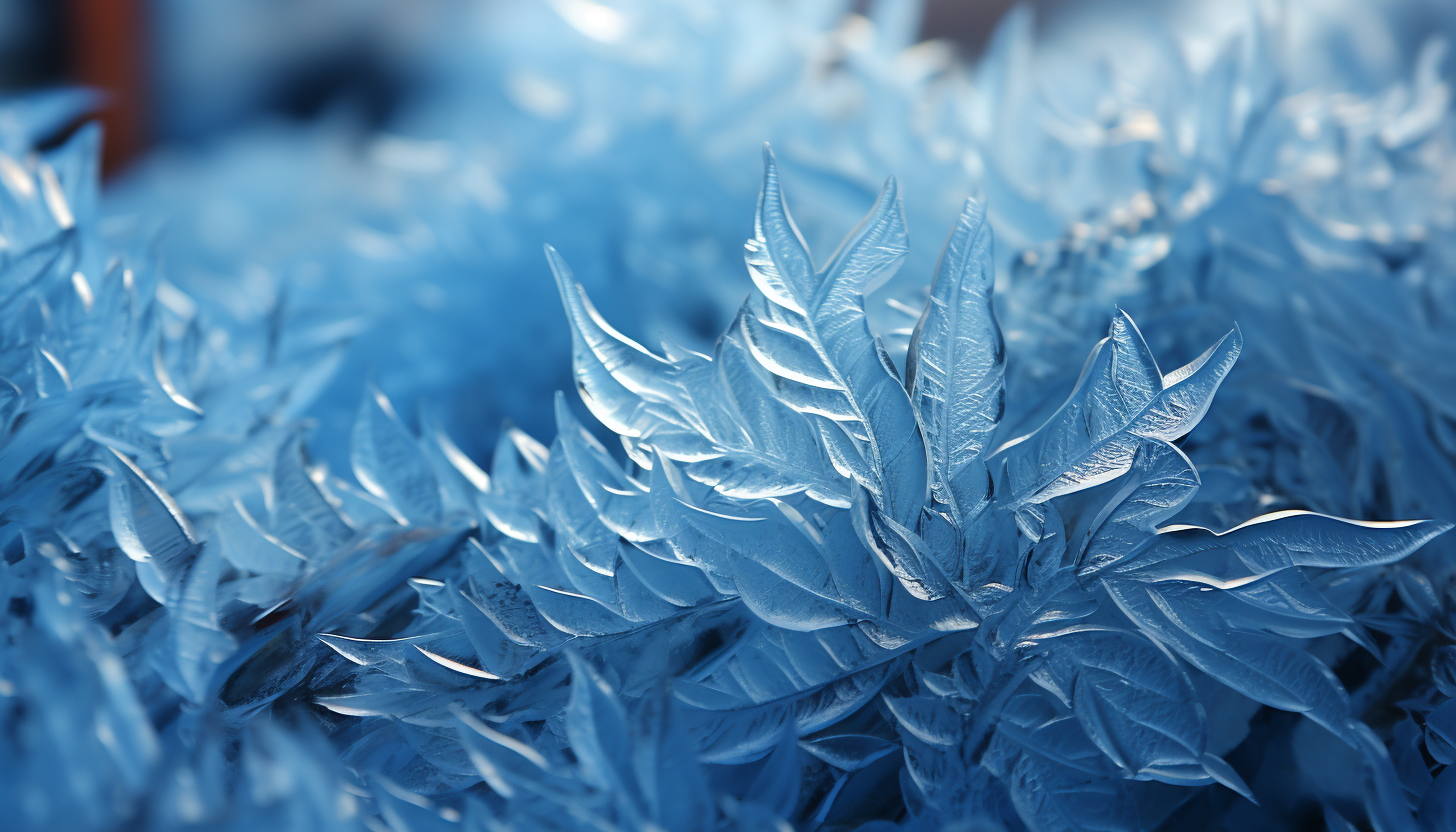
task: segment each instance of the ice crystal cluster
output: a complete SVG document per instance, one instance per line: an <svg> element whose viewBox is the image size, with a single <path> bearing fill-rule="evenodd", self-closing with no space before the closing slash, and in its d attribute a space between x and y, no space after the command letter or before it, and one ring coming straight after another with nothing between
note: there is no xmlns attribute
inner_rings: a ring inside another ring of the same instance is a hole
<svg viewBox="0 0 1456 832"><path fill-rule="evenodd" d="M485 27L445 33L416 70L435 80L384 135L359 144L339 124L251 133L195 156L159 156L107 194L98 187L99 131L86 127L57 147L37 144L91 101L78 93L13 99L0 113L0 812L15 829L540 830L928 830L1060 832L1317 829L1429 832L1456 827L1456 551L1446 531L1456 516L1456 131L1444 6L1284 5L1283 16L1224 14L1209 32L1164 33L1126 17L1037 39L1028 13L1012 13L974 65L936 43L915 44L916 3L800 3L485 3Z"/></svg>

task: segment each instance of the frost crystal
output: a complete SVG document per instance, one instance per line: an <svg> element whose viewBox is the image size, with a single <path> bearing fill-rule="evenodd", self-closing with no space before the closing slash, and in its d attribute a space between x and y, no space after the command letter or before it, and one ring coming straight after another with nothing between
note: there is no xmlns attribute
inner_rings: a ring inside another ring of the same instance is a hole
<svg viewBox="0 0 1456 832"><path fill-rule="evenodd" d="M0 119L0 580L6 604L0 686L0 803L17 829L760 830L1281 830L1303 825L1429 832L1456 824L1456 594L1447 529L1456 517L1456 406L1450 377L1456 132L1446 42L1427 28L1411 41L1402 3L1350 23L1292 2L1286 29L1251 14L1224 41L1158 35L1133 46L1080 31L1037 43L1027 13L1011 14L974 67L914 38L915 2L874 2L867 20L830 3L520 3L491 14L488 58L447 37L432 69L451 79L360 155L338 127L251 138L198 157L212 181L160 160L112 193L99 193L94 128L44 152L34 145L93 102L74 94L10 101ZM785 152L766 154L752 226L744 157L766 136ZM482 118L444 127L482 77L497 95ZM1351 26L1411 49L1340 57ZM161 210L198 222L158 241L144 215ZM490 452L479 412L518 414ZM728 273L726 241L747 231L746 272ZM950 227L940 259L909 236ZM665 323L676 337L650 348L634 336ZM881 168L901 172L875 196L864 184ZM831 239L874 203L836 250ZM566 314L551 312L549 271Z"/></svg>

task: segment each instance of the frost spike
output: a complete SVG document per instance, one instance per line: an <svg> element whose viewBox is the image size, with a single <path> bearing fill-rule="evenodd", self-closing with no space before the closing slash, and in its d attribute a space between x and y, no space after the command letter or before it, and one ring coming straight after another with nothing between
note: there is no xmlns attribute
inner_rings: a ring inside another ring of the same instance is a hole
<svg viewBox="0 0 1456 832"><path fill-rule="evenodd" d="M112 481L110 511L111 528L120 548L134 561L150 564L167 585L174 586L183 578L200 545L191 524L173 499L150 479L125 455L108 448L112 456ZM155 600L166 603L166 594L159 597L153 592Z"/></svg>
<svg viewBox="0 0 1456 832"><path fill-rule="evenodd" d="M1236 327L1191 364L1163 377L1163 384L1149 400L1138 396L1150 386L1143 381L1144 365L1152 359L1139 349L1143 341L1129 319L1121 326L1125 313L1119 312L1110 334L1094 348L1083 375L1067 402L1039 430L1004 445L995 453L1006 460L1017 506L1038 503L1108 482L1128 472L1143 440L1173 441L1189 432L1204 415L1215 393L1242 350L1242 336ZM1132 383L1117 368L1130 365L1135 370Z"/></svg>
<svg viewBox="0 0 1456 832"><path fill-rule="evenodd" d="M864 294L892 275L907 251L903 210L893 178L886 184L875 205L822 271L814 272L806 249L784 205L777 168L772 152L766 149L764 179L755 221L755 236L745 243L745 260L758 291L743 308L764 327L740 326L756 362L774 376L777 396L792 408L811 417L839 422L854 447L846 450L836 434L831 438L841 471L858 472L880 508L904 527L914 527L928 494L928 458L912 404L879 339L870 331L864 309ZM847 451L864 459L866 470L849 462ZM820 435L835 428L823 425Z"/></svg>
<svg viewBox="0 0 1456 832"><path fill-rule="evenodd" d="M596 417L619 435L633 437L641 435L640 413L646 398L663 398L659 391L673 365L615 330L600 316L564 260L554 248L546 245L545 253L571 324L575 378L583 399Z"/></svg>
<svg viewBox="0 0 1456 832"><path fill-rule="evenodd" d="M398 521L407 524L437 522L443 514L443 506L438 483L422 450L400 420L389 401L377 387L370 383L362 400L351 436L350 458L355 475L368 492L384 502Z"/></svg>
<svg viewBox="0 0 1456 832"><path fill-rule="evenodd" d="M936 499L950 508L950 516L956 523L985 498L987 482L982 457L998 425L1004 407L1003 346L991 301L994 279L991 231L981 204L968 200L944 249L927 304L913 332L906 362L906 385L920 416L932 462L932 486Z"/></svg>

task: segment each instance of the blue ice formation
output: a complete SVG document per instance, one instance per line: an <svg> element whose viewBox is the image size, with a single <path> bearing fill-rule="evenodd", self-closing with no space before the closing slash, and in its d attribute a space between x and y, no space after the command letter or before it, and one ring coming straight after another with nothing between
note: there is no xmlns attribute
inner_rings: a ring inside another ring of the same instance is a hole
<svg viewBox="0 0 1456 832"><path fill-rule="evenodd" d="M884 2L848 18L842 4L560 2L497 5L431 56L437 80L388 134L361 141L339 123L255 131L192 158L158 157L109 194L97 185L98 132L87 127L53 150L32 149L87 101L61 94L11 102L0 120L0 581L7 610L0 650L0 806L17 829L758 830L1443 830L1456 823L1456 598L1449 527L1456 517L1455 293L1456 131L1442 9L1287 6L1285 18L1220 17L1222 38L1152 33L1130 48L1131 19L1039 39L1026 12L1011 15L974 66L914 37L916 3ZM783 155L749 176L764 137Z"/></svg>

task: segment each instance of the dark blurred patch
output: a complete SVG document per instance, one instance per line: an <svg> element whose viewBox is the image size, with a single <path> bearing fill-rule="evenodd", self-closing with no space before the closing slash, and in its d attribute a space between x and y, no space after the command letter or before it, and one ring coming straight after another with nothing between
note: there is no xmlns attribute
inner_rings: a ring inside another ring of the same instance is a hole
<svg viewBox="0 0 1456 832"><path fill-rule="evenodd" d="M1064 5L1071 0L926 0L921 28L921 38L926 39L945 39L957 42L969 56L979 56L1002 17L1018 4L1032 7L1039 19L1043 19L1055 9ZM875 0L855 0L854 9L865 14L875 5Z"/></svg>
<svg viewBox="0 0 1456 832"><path fill-rule="evenodd" d="M105 130L103 169L106 174L114 173L144 150L148 139L147 120L148 111L146 49L148 34L143 0L68 0L64 5L68 37L65 52L71 57L68 81L101 90L106 94L107 100L99 116Z"/></svg>
<svg viewBox="0 0 1456 832"><path fill-rule="evenodd" d="M390 65L380 54L361 45L329 55L311 57L280 76L282 80L272 92L264 107L297 119L313 119L341 102L345 103L372 128L387 123L401 97L405 85L402 70Z"/></svg>
<svg viewBox="0 0 1456 832"><path fill-rule="evenodd" d="M68 58L65 46L63 7L54 0L18 0L0 5L0 90L14 91L64 82Z"/></svg>
<svg viewBox="0 0 1456 832"><path fill-rule="evenodd" d="M1017 4L1016 0L927 0L921 31L924 38L945 38L961 43L971 54L979 54L1001 17Z"/></svg>

